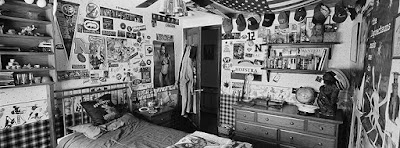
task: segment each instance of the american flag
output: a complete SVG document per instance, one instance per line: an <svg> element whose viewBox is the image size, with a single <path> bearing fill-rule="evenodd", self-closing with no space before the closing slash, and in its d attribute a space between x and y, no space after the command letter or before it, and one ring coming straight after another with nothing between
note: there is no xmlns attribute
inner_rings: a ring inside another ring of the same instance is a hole
<svg viewBox="0 0 400 148"><path fill-rule="evenodd" d="M239 11L250 12L261 13L261 14L269 11L270 10L273 12L277 12L293 10L303 7L315 4L320 2L323 0L213 0L216 2L229 8Z"/></svg>

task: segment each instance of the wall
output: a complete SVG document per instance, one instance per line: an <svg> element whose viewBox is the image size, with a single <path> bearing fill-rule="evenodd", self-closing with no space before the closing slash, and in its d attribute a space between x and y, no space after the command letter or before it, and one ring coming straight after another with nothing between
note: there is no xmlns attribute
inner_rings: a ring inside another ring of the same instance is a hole
<svg viewBox="0 0 400 148"><path fill-rule="evenodd" d="M147 8L135 8L142 1L114 0L115 1L100 0L99 1L93 2L99 6L108 8L133 14L137 14L143 16L143 23L128 21L121 21L117 19L114 19L114 30L120 30L119 22L125 22L126 26L138 26L145 25L145 30L139 31L144 34L143 43L140 47L143 52L146 45L153 45L153 43L156 39L156 34L173 35L174 48L173 50L175 57L174 63L175 67L174 71L177 76L179 61L183 47L182 42L182 25L172 25L175 27L166 27L167 23L158 21L156 26L152 28L152 13L158 13L159 1ZM82 65L86 65L86 68L82 69L73 69L71 65L76 64L78 59L71 56L71 60L67 60L65 51L61 50L56 50L57 68L58 71L73 70L80 70L89 69L90 77L94 74L98 74L102 75L102 71L110 71L110 78L102 79L103 81L96 80L97 78L89 78L68 80L60 81L57 85L56 89L63 89L81 87L121 82L124 80L117 80L115 77L111 76L111 71L107 69L99 70L90 70L89 55L84 54L87 60ZM65 1L79 4L79 13L77 19L77 24L81 24L88 18L86 13L87 5L92 1L80 0L69 0ZM154 68L154 63L153 56L143 56L144 61L150 60L151 74L151 83L140 85L141 88L153 88ZM84 42L88 43L87 39L89 35L92 35L106 37L99 34L82 33L76 32L74 39L79 38L84 39ZM102 16L93 19L100 21L100 26L103 26ZM76 50L74 46L72 46L72 51ZM137 42L132 40L132 44ZM140 73L137 77L140 79ZM167 24L171 26L171 22ZM157 44L154 48L158 48ZM141 60L140 58L134 61ZM135 62L131 60L130 62Z"/></svg>

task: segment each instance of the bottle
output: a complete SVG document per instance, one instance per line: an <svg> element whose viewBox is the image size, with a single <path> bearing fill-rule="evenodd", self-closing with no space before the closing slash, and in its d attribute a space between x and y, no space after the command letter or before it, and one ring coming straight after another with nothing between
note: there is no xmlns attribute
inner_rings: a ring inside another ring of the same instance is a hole
<svg viewBox="0 0 400 148"><path fill-rule="evenodd" d="M394 80L392 84L392 91L389 103L389 118L393 123L397 123L394 121L398 118L399 114L399 105L400 101L398 94L398 78L399 74L398 72L394 72Z"/></svg>
<svg viewBox="0 0 400 148"><path fill-rule="evenodd" d="M282 54L280 51L279 56L277 63L277 67L278 69L282 69L282 65L283 63L282 58Z"/></svg>

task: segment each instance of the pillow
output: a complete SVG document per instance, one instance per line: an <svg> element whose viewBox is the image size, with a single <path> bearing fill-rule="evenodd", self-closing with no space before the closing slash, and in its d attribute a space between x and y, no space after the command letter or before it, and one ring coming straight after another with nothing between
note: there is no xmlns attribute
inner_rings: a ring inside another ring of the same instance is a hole
<svg viewBox="0 0 400 148"><path fill-rule="evenodd" d="M82 133L87 137L91 139L96 139L102 135L104 134L104 132L100 127L92 125L93 124L87 123L89 124L83 124L71 127L69 127L67 128L76 132Z"/></svg>
<svg viewBox="0 0 400 148"><path fill-rule="evenodd" d="M100 127L105 129L107 131L113 131L123 126L124 126L124 122L120 120L114 120L107 123L102 125L100 125Z"/></svg>
<svg viewBox="0 0 400 148"><path fill-rule="evenodd" d="M102 107L107 106L114 106L111 101L111 94L106 94L100 97L96 100L87 101L81 102L81 106L83 107L90 117L92 119L93 125L97 126L103 124L107 121L104 119L104 115L108 114L107 113L105 109Z"/></svg>

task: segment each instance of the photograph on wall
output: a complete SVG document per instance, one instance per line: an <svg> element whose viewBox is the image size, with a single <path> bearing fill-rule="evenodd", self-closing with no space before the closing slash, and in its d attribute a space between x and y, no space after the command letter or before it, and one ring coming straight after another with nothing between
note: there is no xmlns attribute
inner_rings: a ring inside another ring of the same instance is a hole
<svg viewBox="0 0 400 148"><path fill-rule="evenodd" d="M113 24L113 19L107 18L103 18L103 29L112 30L114 29Z"/></svg>
<svg viewBox="0 0 400 148"><path fill-rule="evenodd" d="M234 43L233 46L233 59L244 59L244 43Z"/></svg>
<svg viewBox="0 0 400 148"><path fill-rule="evenodd" d="M79 4L66 2L64 1L59 1L57 5L57 10L55 15L57 19L59 27L59 30L61 34L61 38L62 42L64 45L64 50L66 51L67 55L66 55L68 60L70 56L72 43L74 36L78 14L79 6Z"/></svg>
<svg viewBox="0 0 400 148"><path fill-rule="evenodd" d="M155 88L160 87L162 87L172 85L175 83L175 61L174 46L174 42L169 42L153 41L154 49L154 57L153 55L154 61L153 59L154 65L154 75L153 79Z"/></svg>
<svg viewBox="0 0 400 148"><path fill-rule="evenodd" d="M89 35L88 39L89 41L89 60L90 66L89 66L91 70L95 70L99 69L103 70L107 70L108 68L106 60L106 51L104 37L100 36L97 36Z"/></svg>

